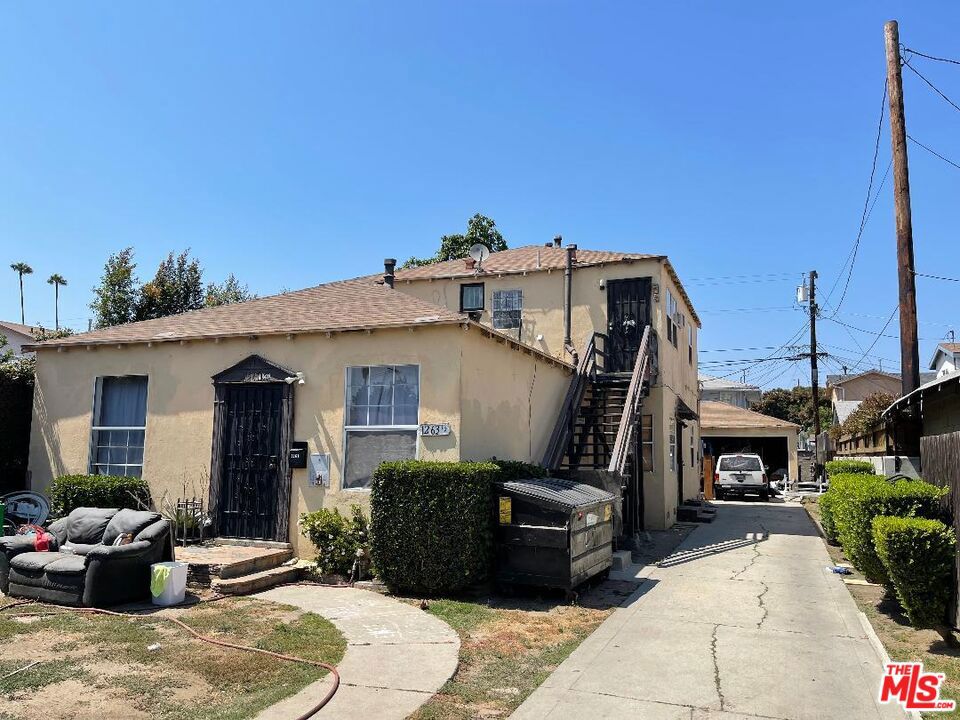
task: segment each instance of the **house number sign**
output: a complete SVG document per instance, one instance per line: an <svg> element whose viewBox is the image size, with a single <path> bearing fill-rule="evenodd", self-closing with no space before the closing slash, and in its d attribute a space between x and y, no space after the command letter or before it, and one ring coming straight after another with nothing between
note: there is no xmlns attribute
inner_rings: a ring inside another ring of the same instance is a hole
<svg viewBox="0 0 960 720"><path fill-rule="evenodd" d="M419 427L419 434L424 437L447 436L450 434L451 430L449 423L422 423Z"/></svg>

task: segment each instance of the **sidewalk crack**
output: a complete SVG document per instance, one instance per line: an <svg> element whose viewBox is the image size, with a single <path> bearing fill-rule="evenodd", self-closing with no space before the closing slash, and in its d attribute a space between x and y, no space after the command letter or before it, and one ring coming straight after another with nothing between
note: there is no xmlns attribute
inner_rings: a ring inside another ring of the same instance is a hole
<svg viewBox="0 0 960 720"><path fill-rule="evenodd" d="M764 601L764 597L770 590L769 586L764 581L759 581L763 588L757 597L762 614L760 621L756 624L759 631L764 621L768 618L769 610Z"/></svg>
<svg viewBox="0 0 960 720"><path fill-rule="evenodd" d="M714 682L716 691L719 698L720 706L720 710L723 711L725 706L725 698L722 691L720 677L720 673L717 652L718 639L717 635L720 625L714 625L711 638L711 650L714 672Z"/></svg>
<svg viewBox="0 0 960 720"><path fill-rule="evenodd" d="M767 540L769 536L768 531L762 523L758 523L763 535L760 539L756 539L756 533L754 533L754 541L751 547L754 551L754 555L746 565L741 569L733 573L730 580L736 580L741 575L751 568L760 557L761 555L758 545Z"/></svg>

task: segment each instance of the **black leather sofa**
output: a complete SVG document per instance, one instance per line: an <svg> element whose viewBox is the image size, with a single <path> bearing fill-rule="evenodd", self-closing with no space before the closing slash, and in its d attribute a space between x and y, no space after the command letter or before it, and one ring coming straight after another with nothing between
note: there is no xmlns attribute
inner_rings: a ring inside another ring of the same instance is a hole
<svg viewBox="0 0 960 720"><path fill-rule="evenodd" d="M66 517L51 523L47 529L56 538L49 552L34 552L34 536L0 536L0 591L13 596L75 606L102 607L150 598L150 567L152 563L174 560L169 522L158 513L125 509L77 508ZM132 535L132 543L114 544L118 537Z"/></svg>

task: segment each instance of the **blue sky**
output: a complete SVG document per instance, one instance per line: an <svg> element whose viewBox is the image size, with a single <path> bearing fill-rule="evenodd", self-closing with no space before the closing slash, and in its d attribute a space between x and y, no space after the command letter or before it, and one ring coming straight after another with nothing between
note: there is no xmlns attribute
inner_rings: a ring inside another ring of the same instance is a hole
<svg viewBox="0 0 960 720"><path fill-rule="evenodd" d="M149 278L166 252L189 247L215 281L232 271L261 295L380 270L382 257L432 254L440 234L461 231L474 211L493 216L512 246L544 242L558 233L581 247L667 253L686 282L703 321L701 362L765 356L800 330L805 318L792 299L801 273L816 268L824 294L836 281L859 227L884 81L883 22L897 17L905 45L934 54L960 57L960 6L947 2L695 3L524 1L476 3L6 3L0 40L0 318L19 319L16 277L6 265L24 259L37 271L26 280L27 322L53 324L53 289L44 280L55 271L66 276L60 315L73 327L85 327L91 290L109 253L134 245L141 275ZM865 232L846 298L835 318L860 330L823 320L819 331L832 367L861 357L896 305L896 267L891 182L887 180ZM960 276L960 170L910 147L917 270ZM912 136L960 162L960 114L906 72L907 124ZM922 363L954 322L960 284L918 278ZM780 362L751 368L748 380L787 386L810 377L802 365ZM952 98L960 98L960 67L919 61L917 66ZM868 360L896 368L898 341L880 337ZM883 125L877 179L890 161L889 130ZM751 346L770 350L714 352Z"/></svg>

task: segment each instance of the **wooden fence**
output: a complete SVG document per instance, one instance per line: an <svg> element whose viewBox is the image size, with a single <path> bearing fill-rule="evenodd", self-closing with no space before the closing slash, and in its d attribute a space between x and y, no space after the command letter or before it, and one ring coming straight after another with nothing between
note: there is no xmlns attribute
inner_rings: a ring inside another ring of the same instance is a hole
<svg viewBox="0 0 960 720"><path fill-rule="evenodd" d="M923 479L939 486L950 488L951 492L943 501L945 512L949 517L955 530L960 534L960 431L945 434L922 437L920 447L922 475ZM951 605L951 620L956 627L960 615L960 607L957 590L960 585L960 561L955 566L953 587L954 599Z"/></svg>

